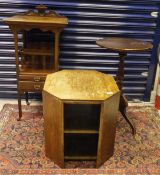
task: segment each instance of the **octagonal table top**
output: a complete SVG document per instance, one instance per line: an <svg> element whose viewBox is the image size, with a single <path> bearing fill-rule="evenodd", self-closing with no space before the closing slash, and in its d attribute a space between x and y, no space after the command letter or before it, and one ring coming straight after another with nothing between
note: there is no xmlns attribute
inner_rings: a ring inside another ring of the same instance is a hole
<svg viewBox="0 0 160 175"><path fill-rule="evenodd" d="M56 97L63 100L84 100L88 101L93 100L93 101L100 100L105 100L110 97L119 92L118 86L117 85L113 77L109 75L104 74L100 72L87 70L63 70L47 75L47 76L43 90Z"/></svg>

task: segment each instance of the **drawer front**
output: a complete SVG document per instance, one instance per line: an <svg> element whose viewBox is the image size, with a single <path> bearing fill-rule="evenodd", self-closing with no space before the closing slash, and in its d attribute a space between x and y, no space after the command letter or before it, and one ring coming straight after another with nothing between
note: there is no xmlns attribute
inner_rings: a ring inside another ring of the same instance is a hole
<svg viewBox="0 0 160 175"><path fill-rule="evenodd" d="M44 82L37 82L23 81L19 81L19 90L22 91L32 91L30 92L42 91L43 90Z"/></svg>
<svg viewBox="0 0 160 175"><path fill-rule="evenodd" d="M32 75L19 75L20 82L21 81L27 81L40 82L44 82L46 78L46 76Z"/></svg>

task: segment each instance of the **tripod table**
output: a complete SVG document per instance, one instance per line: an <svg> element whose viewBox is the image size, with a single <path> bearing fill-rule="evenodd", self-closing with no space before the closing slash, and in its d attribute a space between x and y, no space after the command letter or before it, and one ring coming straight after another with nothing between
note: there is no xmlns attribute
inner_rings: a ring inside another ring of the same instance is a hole
<svg viewBox="0 0 160 175"><path fill-rule="evenodd" d="M120 90L123 90L122 89L122 85L124 78L124 61L126 57L128 52L138 52L146 51L152 49L152 44L148 42L141 41L141 40L125 38L108 37L108 38L101 39L96 41L97 45L99 45L99 46L107 49L113 51L118 52L119 56L119 66L118 71L116 77L117 84ZM120 111L122 115L130 126L132 130L132 134L134 135L136 134L136 130L134 126L126 114L126 109L128 105L128 102L126 98L122 93L122 91L121 91L121 95L120 99L119 110Z"/></svg>

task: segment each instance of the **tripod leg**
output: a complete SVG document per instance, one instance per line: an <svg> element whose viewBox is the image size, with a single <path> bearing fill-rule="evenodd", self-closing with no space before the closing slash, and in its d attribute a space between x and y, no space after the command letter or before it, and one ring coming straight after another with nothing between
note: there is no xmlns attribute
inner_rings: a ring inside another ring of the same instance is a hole
<svg viewBox="0 0 160 175"><path fill-rule="evenodd" d="M127 99L125 98L126 97L121 94L120 101L119 110L126 121L129 125L132 131L132 133L135 137L136 132L136 128L135 127L131 121L127 116L126 113L126 109L128 105Z"/></svg>
<svg viewBox="0 0 160 175"><path fill-rule="evenodd" d="M29 100L28 92L25 92L25 96L26 104L29 105L30 105Z"/></svg>

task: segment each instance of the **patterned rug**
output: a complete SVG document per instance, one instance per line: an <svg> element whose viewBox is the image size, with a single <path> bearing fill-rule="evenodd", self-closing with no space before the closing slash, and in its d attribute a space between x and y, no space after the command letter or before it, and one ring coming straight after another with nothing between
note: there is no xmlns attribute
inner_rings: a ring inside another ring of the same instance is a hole
<svg viewBox="0 0 160 175"><path fill-rule="evenodd" d="M136 140L132 135L129 127L121 116L119 114L118 120L114 156L107 161L98 169L94 168L95 164L91 161L70 161L65 164L66 168L62 169L60 168L47 158L45 157L44 148L43 121L42 112L42 106L23 106L23 117L21 122L17 121L18 112L17 105L9 105L5 105L0 114L0 174L93 174L91 175L98 174L160 174L160 126L160 118L157 111L152 107L141 107L139 106L129 107L127 113L135 124L137 131Z"/></svg>

